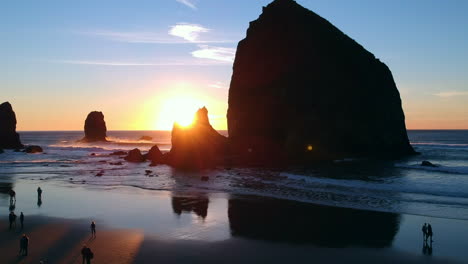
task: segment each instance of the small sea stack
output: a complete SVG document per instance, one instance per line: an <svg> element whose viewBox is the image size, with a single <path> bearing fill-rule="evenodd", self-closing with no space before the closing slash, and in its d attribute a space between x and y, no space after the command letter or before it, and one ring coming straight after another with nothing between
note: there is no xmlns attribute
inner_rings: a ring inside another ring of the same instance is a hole
<svg viewBox="0 0 468 264"><path fill-rule="evenodd" d="M24 147L20 140L20 136L16 131L16 126L17 122L15 113L10 103L9 102L5 102L0 105L0 149L18 149Z"/></svg>
<svg viewBox="0 0 468 264"><path fill-rule="evenodd" d="M98 111L94 111L89 113L85 121L84 129L85 135L85 137L80 141L85 142L96 142L100 141L103 142L107 141L106 136L107 129L106 126L103 113Z"/></svg>
<svg viewBox="0 0 468 264"><path fill-rule="evenodd" d="M196 113L193 124L187 127L183 127L177 124L174 124L171 137L172 147L169 153L165 154L165 162L173 167L185 169L200 169L212 167L218 165L226 157L227 138L219 134L211 125L208 118L208 111L206 107L202 107Z"/></svg>
<svg viewBox="0 0 468 264"><path fill-rule="evenodd" d="M237 154L271 161L275 159L298 161L329 160L346 157L383 157L396 158L415 153L408 140L400 96L391 72L387 66L361 45L323 18L292 0L275 0L263 9L262 13L257 20L250 22L246 38L239 42L235 58L229 92L227 120L230 144L236 150Z"/></svg>

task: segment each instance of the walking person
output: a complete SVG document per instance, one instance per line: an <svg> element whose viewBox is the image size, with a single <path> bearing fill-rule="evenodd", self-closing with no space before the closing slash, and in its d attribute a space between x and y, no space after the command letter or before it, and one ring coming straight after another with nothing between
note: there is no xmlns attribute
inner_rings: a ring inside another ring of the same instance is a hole
<svg viewBox="0 0 468 264"><path fill-rule="evenodd" d="M16 229L16 217L17 217L14 212L10 212L9 217L9 229L11 230L13 227L13 225Z"/></svg>
<svg viewBox="0 0 468 264"><path fill-rule="evenodd" d="M84 264L86 260L86 264L90 264L91 263L91 259L94 257L94 253L92 252L90 248L85 245L84 245L81 251L82 257L82 264Z"/></svg>
<svg viewBox="0 0 468 264"><path fill-rule="evenodd" d="M92 237L96 237L96 225L94 221L93 220L91 224L90 228L91 226Z"/></svg>
<svg viewBox="0 0 468 264"><path fill-rule="evenodd" d="M427 223L424 223L423 227L422 228L423 236L423 240L426 241L427 239Z"/></svg>
<svg viewBox="0 0 468 264"><path fill-rule="evenodd" d="M29 239L26 235L27 234L23 234L22 238L20 240L20 250L19 255L27 256L28 255L28 251Z"/></svg>
<svg viewBox="0 0 468 264"><path fill-rule="evenodd" d="M21 229L25 228L24 227L24 215L22 211L20 214L20 219Z"/></svg>
<svg viewBox="0 0 468 264"><path fill-rule="evenodd" d="M431 224L428 224L427 233L427 237L426 239L430 238L430 242L432 243L433 242L432 238L433 236L433 232Z"/></svg>
<svg viewBox="0 0 468 264"><path fill-rule="evenodd" d="M38 200L41 200L42 198L42 189L39 187L38 186L37 192L38 196Z"/></svg>

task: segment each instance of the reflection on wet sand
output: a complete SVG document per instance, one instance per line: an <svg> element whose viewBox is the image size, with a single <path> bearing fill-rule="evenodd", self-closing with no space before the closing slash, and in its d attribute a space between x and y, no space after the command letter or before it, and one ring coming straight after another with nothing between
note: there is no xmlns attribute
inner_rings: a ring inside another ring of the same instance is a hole
<svg viewBox="0 0 468 264"><path fill-rule="evenodd" d="M399 228L400 218L399 214L365 211L351 209L328 207L288 201L258 198L250 199L229 199L228 214L232 236L272 241L311 244L327 247L337 247L360 246L379 248L391 246L394 238Z"/></svg>
<svg viewBox="0 0 468 264"><path fill-rule="evenodd" d="M184 212L192 212L196 214L196 215L205 219L207 215L208 211L209 197L202 195L201 196L191 197L186 197L182 196L178 197L174 196L172 198L172 207L175 214L180 215Z"/></svg>

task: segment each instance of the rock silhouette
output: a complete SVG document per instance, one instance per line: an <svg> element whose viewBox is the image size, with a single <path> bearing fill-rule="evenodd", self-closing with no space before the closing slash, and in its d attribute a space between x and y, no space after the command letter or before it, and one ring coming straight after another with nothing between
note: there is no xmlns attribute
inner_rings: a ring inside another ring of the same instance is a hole
<svg viewBox="0 0 468 264"><path fill-rule="evenodd" d="M128 155L124 158L126 161L133 162L144 162L146 160L144 156L142 155L140 150L137 148L134 149L128 152Z"/></svg>
<svg viewBox="0 0 468 264"><path fill-rule="evenodd" d="M10 103L9 102L5 102L0 105L0 149L16 149L24 147L21 143L19 135L16 131L16 124L17 124L15 112L14 112Z"/></svg>
<svg viewBox="0 0 468 264"><path fill-rule="evenodd" d="M344 157L371 156L398 158L402 156L415 153L408 141L400 96L391 72L387 66L356 42L323 18L301 6L292 0L276 0L264 8L263 12L257 20L251 22L245 39L241 40L238 45L229 92L228 111L227 117L230 142L236 153L247 158L260 158L274 162L278 160L303 160L332 159Z"/></svg>
<svg viewBox="0 0 468 264"><path fill-rule="evenodd" d="M425 161L422 161L420 165L422 166L431 167L438 167L438 166L434 164L429 161L423 160Z"/></svg>
<svg viewBox="0 0 468 264"><path fill-rule="evenodd" d="M84 129L85 135L85 137L81 141L86 142L107 141L106 137L107 127L106 129L106 124L104 120L104 116L102 112L94 111L89 113L85 121Z"/></svg>
<svg viewBox="0 0 468 264"><path fill-rule="evenodd" d="M146 159L150 160L152 163L153 164L162 163L163 155L161 151L160 150L157 145L154 145L149 151L146 155Z"/></svg>
<svg viewBox="0 0 468 264"><path fill-rule="evenodd" d="M35 145L30 145L32 146L27 146L24 151L24 152L32 154L36 153L40 153L44 151L43 150L42 147Z"/></svg>
<svg viewBox="0 0 468 264"><path fill-rule="evenodd" d="M204 106L196 112L194 123L188 127L183 127L177 124L174 124L171 138L172 146L170 152L164 155L165 163L177 168L188 169L201 169L215 166L223 160L226 154L227 138L219 134L211 125L208 118L208 111Z"/></svg>

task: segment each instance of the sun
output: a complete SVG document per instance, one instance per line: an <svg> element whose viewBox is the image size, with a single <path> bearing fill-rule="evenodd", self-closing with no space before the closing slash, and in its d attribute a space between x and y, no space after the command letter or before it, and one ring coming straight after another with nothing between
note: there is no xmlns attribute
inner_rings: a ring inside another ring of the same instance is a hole
<svg viewBox="0 0 468 264"><path fill-rule="evenodd" d="M203 103L196 99L191 97L185 96L175 96L173 97L167 98L163 101L157 122L156 127L164 130L168 130L172 129L173 124L176 123L181 126L186 127L190 126L193 122L196 111L201 107L203 107Z"/></svg>

